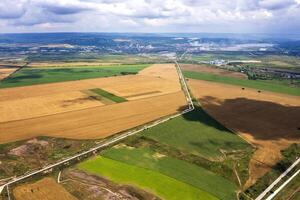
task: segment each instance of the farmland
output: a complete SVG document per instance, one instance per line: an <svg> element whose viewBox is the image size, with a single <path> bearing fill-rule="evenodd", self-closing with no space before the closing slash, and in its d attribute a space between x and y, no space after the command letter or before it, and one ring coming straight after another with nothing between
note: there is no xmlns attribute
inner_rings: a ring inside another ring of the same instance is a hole
<svg viewBox="0 0 300 200"><path fill-rule="evenodd" d="M121 65L121 63L105 62L99 62L95 61L91 60L93 61L86 61L76 62L72 61L64 62L30 62L27 67L30 68L64 68L68 67L73 68L78 67L80 68L85 67L89 67L93 66L96 67L107 66L109 67L113 65L117 65L115 66Z"/></svg>
<svg viewBox="0 0 300 200"><path fill-rule="evenodd" d="M300 97L299 80L300 58L299 39L297 35L282 34L279 39L272 34L172 33L74 33L61 33L0 34L0 200L54 199L77 200L113 199L124 200L245 200L254 199L280 175L300 155L299 120ZM84 16L90 12L105 19L105 15L97 15L98 7L94 1L75 5L60 4L56 6L31 4L23 6L25 10L34 6L34 14L42 14L42 24L35 25L32 30L43 29L54 30L60 27L63 32L65 24L72 26L93 18ZM297 177L273 199L299 198L299 177ZM96 26L91 25L95 29L112 25L120 28L133 25L127 16L125 20ZM122 7L111 5L104 8L113 17ZM25 14L9 21L25 22L32 12L25 12ZM300 167L298 166L266 195L272 193ZM179 69L173 65L178 62L186 78L188 94ZM77 16L80 22L72 23ZM124 8L137 6L126 4ZM134 18L139 21L146 16ZM190 104L190 94L194 105ZM20 30L29 28L23 25ZM189 3L181 2L187 7Z"/></svg>
<svg viewBox="0 0 300 200"><path fill-rule="evenodd" d="M257 80L245 80L227 77L212 74L197 72L188 71L184 71L184 75L188 78L201 80L215 82L234 85L239 86L252 88L274 92L291 95L300 96L300 92L299 88L295 87L291 87L276 83L277 82L272 82Z"/></svg>
<svg viewBox="0 0 300 200"><path fill-rule="evenodd" d="M134 127L159 118L182 110L186 103L183 93L180 90L175 67L171 64L154 65L137 75L132 75L108 78L91 79L61 83L45 84L36 86L20 87L4 89L0 89L1 112L6 114L1 116L0 143L3 143L26 139L39 136L46 136L81 139L99 139ZM85 91L99 88L122 99L122 103L108 105L89 96ZM31 124L39 124L39 126L31 126ZM160 73L159 77L153 72ZM127 102L123 102L126 97Z"/></svg>
<svg viewBox="0 0 300 200"><path fill-rule="evenodd" d="M243 64L245 65L257 67L268 67L285 69L296 70L300 71L300 61L299 57L292 56L278 55L267 55L269 56L264 56L257 58L262 61L261 63L251 64Z"/></svg>
<svg viewBox="0 0 300 200"><path fill-rule="evenodd" d="M0 64L0 81L8 77L9 76L17 70L19 69L19 67L11 66L1 66Z"/></svg>
<svg viewBox="0 0 300 200"><path fill-rule="evenodd" d="M135 148L117 146L108 150L104 151L103 155L104 157L123 162L124 163L147 169L153 171L158 172L167 176L188 184L192 186L207 192L220 199L231 199L235 197L235 192L236 188L235 184L228 180L210 171L196 165L188 163L178 159L173 158L163 154L156 153L148 149L144 148ZM218 188L217 192L214 187Z"/></svg>
<svg viewBox="0 0 300 200"><path fill-rule="evenodd" d="M209 200L213 200L218 199L213 196L203 191L189 185L181 182L169 177L153 171L116 161L107 158L101 157L97 157L87 161L80 164L80 168L85 170L91 173L96 174L107 177L116 182L135 185L142 188L152 192L165 199L176 200L187 198L190 199Z"/></svg>
<svg viewBox="0 0 300 200"><path fill-rule="evenodd" d="M250 178L248 182L249 185L253 184L257 179L270 170L270 166L274 166L281 158L280 151L286 148L292 143L300 141L298 134L299 131L298 126L300 100L299 97L273 93L271 92L259 92L256 90L248 88L243 89L237 86L218 83L213 83L209 81L189 80L189 85L194 95L208 113L225 126L239 133L246 140L258 147L258 149L254 154L250 164Z"/></svg>
<svg viewBox="0 0 300 200"><path fill-rule="evenodd" d="M191 191L202 191L204 199L211 199L209 198L230 200L235 198L237 191L241 190L238 179L244 184L248 177L248 172L247 167L252 150L251 146L207 115L201 108L197 107L196 110L144 131L136 136L129 138L122 143L105 150L100 157L96 157L83 163L79 164L79 168L92 174L98 174L99 176L108 178L118 183L132 185L151 191L159 197L169 199L182 199L181 193L176 192L176 198L173 195L177 189L179 182L182 191L189 195L188 199L197 199L202 198L192 195ZM164 191L160 191L160 184L164 185ZM121 168L124 172L118 172Z"/></svg>
<svg viewBox="0 0 300 200"><path fill-rule="evenodd" d="M141 55L129 54L118 54L120 55L109 54L89 53L88 52L84 53L67 55L58 54L54 55L41 55L37 56L31 55L27 57L27 60L30 61L30 66L34 67L57 66L65 66L70 65L67 63L81 63L85 65L88 63L97 63L97 65L110 64L144 64L166 63L169 61L161 56L154 54L150 56L145 55L145 56Z"/></svg>
<svg viewBox="0 0 300 200"><path fill-rule="evenodd" d="M205 53L198 55L191 55L191 56L190 60L198 62L209 61L218 59L229 60L240 60L253 59L249 54L237 53L233 52L229 52L227 53Z"/></svg>
<svg viewBox="0 0 300 200"><path fill-rule="evenodd" d="M244 73L230 71L218 68L214 66L201 64L201 65L183 64L181 67L183 71L190 71L204 73L212 74L222 76L235 78L240 79L247 79L247 75L243 74Z"/></svg>
<svg viewBox="0 0 300 200"><path fill-rule="evenodd" d="M4 81L0 82L0 88L14 87L41 84L59 82L78 80L94 78L107 77L123 75L130 74L135 74L139 71L149 66L150 65L144 64L139 65L120 65L98 66L77 66L72 68L70 67L65 68L63 67L53 67L49 68L45 67L41 68L24 68L20 70Z"/></svg>
<svg viewBox="0 0 300 200"><path fill-rule="evenodd" d="M248 148L250 146L238 137L222 126L212 118L210 118L200 107L198 109L183 116L177 118L153 128L142 132L145 137L153 139L165 144L169 145L188 152L205 157L205 158L216 159L223 156L222 152L219 150L229 151Z"/></svg>
<svg viewBox="0 0 300 200"><path fill-rule="evenodd" d="M108 99L117 103L125 102L127 101L126 99L115 95L104 90L97 88L93 88L95 89L91 89L89 90L103 97L108 98Z"/></svg>
<svg viewBox="0 0 300 200"><path fill-rule="evenodd" d="M249 63L241 64L245 66L262 67L267 67L285 69L295 70L299 70L300 68L300 61L299 57L295 56L279 55L251 55L246 52L217 52L215 53L203 53L199 55L187 55L188 59L185 60L185 62L193 63L196 62L205 62L219 59L220 60L236 61L243 60L256 60L261 61L258 63Z"/></svg>
<svg viewBox="0 0 300 200"><path fill-rule="evenodd" d="M25 184L21 186L16 187L13 191L13 194L16 199L17 200L38 200L42 199L49 200L55 200L59 198L59 199L64 200L76 200L76 198L69 194L62 186L55 182L55 180L51 178L45 178L41 180L31 184Z"/></svg>
<svg viewBox="0 0 300 200"><path fill-rule="evenodd" d="M74 168L70 168L65 170L61 174L61 180L67 180L63 185L69 192L71 194L80 200L109 199L132 199L155 200L159 200L161 199L147 191L143 190L140 188L129 185L121 184L112 181L106 178L91 174L89 174L81 170Z"/></svg>

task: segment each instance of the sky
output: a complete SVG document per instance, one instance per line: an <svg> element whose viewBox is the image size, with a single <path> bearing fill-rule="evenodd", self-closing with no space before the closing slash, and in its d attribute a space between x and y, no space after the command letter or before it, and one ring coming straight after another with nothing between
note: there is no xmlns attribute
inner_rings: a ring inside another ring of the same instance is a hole
<svg viewBox="0 0 300 200"><path fill-rule="evenodd" d="M184 32L229 33L255 33L284 34L300 34L300 0L0 0L0 32L5 33L44 32L148 32L158 32L162 33L171 32Z"/></svg>

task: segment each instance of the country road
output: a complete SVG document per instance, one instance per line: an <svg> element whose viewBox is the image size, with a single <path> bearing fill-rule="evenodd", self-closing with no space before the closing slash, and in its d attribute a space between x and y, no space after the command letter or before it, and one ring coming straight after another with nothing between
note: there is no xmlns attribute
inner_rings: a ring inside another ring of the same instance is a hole
<svg viewBox="0 0 300 200"><path fill-rule="evenodd" d="M95 147L83 152L67 158L61 161L51 164L40 169L29 173L12 179L1 186L0 187L0 195L5 188L6 187L8 192L8 188L10 185L31 177L38 174L45 172L59 166L68 164L69 162L81 157L86 156L98 150L108 146L115 143L128 137L136 134L140 132L149 128L151 128L167 121L176 117L180 116L193 110L194 110L194 106L184 77L182 73L181 69L176 60L175 62L177 71L180 83L182 87L182 89L186 97L187 102L189 107L185 110L180 113L171 116L167 118L161 119L146 125L136 130L132 130L124 133L124 134L119 135L101 143Z"/></svg>
<svg viewBox="0 0 300 200"><path fill-rule="evenodd" d="M300 158L298 158L290 167L277 178L274 182L269 185L270 186L266 188L255 200L260 200L264 199L264 198L267 194L269 192L286 176L287 176L288 173L295 167L300 163Z"/></svg>

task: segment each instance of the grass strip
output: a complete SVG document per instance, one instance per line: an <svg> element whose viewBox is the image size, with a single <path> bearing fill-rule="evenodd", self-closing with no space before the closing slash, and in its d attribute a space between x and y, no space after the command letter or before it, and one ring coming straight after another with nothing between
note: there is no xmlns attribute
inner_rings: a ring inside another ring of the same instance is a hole
<svg viewBox="0 0 300 200"><path fill-rule="evenodd" d="M126 102L127 100L125 98L117 96L113 94L99 88L94 88L96 89L90 89L90 91L91 91L110 100L115 102L118 103Z"/></svg>
<svg viewBox="0 0 300 200"><path fill-rule="evenodd" d="M185 77L193 79L222 83L241 86L246 87L262 90L270 91L273 92L280 93L297 96L300 96L300 88L287 86L276 83L269 82L258 80L248 80L238 79L231 77L226 77L212 74L197 72L188 71L184 71L183 73Z"/></svg>

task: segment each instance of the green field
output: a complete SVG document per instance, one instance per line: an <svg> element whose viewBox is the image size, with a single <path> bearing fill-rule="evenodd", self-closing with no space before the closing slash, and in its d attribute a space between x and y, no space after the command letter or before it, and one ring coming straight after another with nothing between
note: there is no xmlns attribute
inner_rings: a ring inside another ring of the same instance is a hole
<svg viewBox="0 0 300 200"><path fill-rule="evenodd" d="M193 164L177 159L167 156L158 154L148 149L144 148L133 148L119 147L117 148L113 148L106 150L103 154L104 157L119 161L127 164L132 165L154 171L175 179L207 192L215 196L220 199L231 200L235 198L235 192L236 188L235 184L228 180L208 170Z"/></svg>
<svg viewBox="0 0 300 200"><path fill-rule="evenodd" d="M78 80L84 79L105 77L116 76L130 74L136 74L141 70L149 66L148 64L140 64L138 65L119 65L103 66L97 67L93 66L77 67L73 68L69 67L65 68L45 68L47 67L39 68L24 68L19 71L8 78L0 82L0 88L14 87L21 86L25 86L38 84L58 82Z"/></svg>
<svg viewBox="0 0 300 200"><path fill-rule="evenodd" d="M194 200L217 200L217 198L213 196L206 192L167 176L161 174L157 172L140 167L134 166L110 159L98 156L98 157L86 161L79 164L79 168L88 172L94 174L106 177L110 179L115 182L123 184L127 184L139 187L144 189L164 199L169 200L181 200L185 199Z"/></svg>
<svg viewBox="0 0 300 200"><path fill-rule="evenodd" d="M196 72L188 71L184 71L183 73L185 77L195 79L201 80L210 81L228 84L235 85L263 90L280 93L298 96L300 96L300 88L295 87L291 87L275 83L257 80L246 80L227 77L216 75L205 73Z"/></svg>
<svg viewBox="0 0 300 200"><path fill-rule="evenodd" d="M110 100L115 102L118 103L126 102L127 100L125 98L117 96L113 94L99 88L94 88L96 89L90 89L90 91L91 91Z"/></svg>
<svg viewBox="0 0 300 200"><path fill-rule="evenodd" d="M199 108L182 116L178 117L159 125L152 128L144 131L143 134L144 136L185 151L208 158L217 159L223 155L220 150L221 149L225 151L230 151L250 148L249 144L236 135L231 132L225 128L207 114L200 108Z"/></svg>
<svg viewBox="0 0 300 200"><path fill-rule="evenodd" d="M26 59L26 61L31 62L51 62L49 61L58 62L101 62L112 63L133 64L147 64L152 63L169 62L168 59L158 55L151 55L145 56L141 55L125 54L114 54L116 55L111 54L87 53L88 52L82 53L80 53L76 52L78 53L64 54L57 54L55 55L51 54L47 54L29 55Z"/></svg>
<svg viewBox="0 0 300 200"><path fill-rule="evenodd" d="M144 189L151 192L164 199L217 199L228 200L235 199L238 188L238 181L234 171L235 169L238 173L242 183L245 183L248 177L248 163L253 150L251 146L236 135L232 133L217 122L208 115L200 108L196 106L196 110L144 131L142 133L124 140L124 144L110 148L102 152L102 156L79 164L79 168L91 173L97 174L108 178L115 182L122 184L130 184Z"/></svg>

